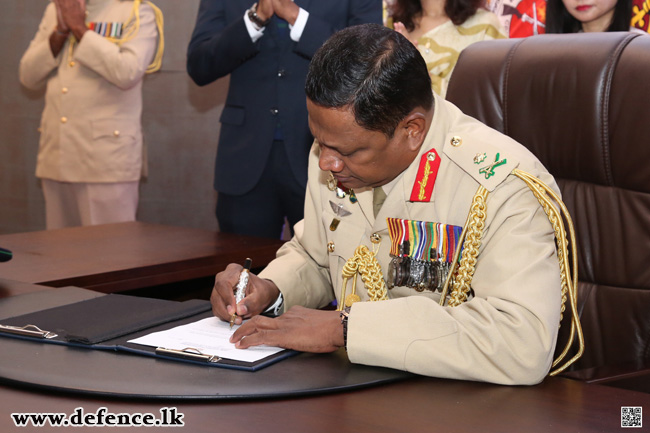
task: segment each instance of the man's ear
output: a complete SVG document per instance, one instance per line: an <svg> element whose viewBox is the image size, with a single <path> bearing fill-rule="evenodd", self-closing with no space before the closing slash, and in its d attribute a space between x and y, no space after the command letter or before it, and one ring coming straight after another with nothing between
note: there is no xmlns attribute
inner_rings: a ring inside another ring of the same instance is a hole
<svg viewBox="0 0 650 433"><path fill-rule="evenodd" d="M407 115L400 123L406 134L408 141L408 145L411 150L419 150L428 131L428 124L426 112L425 110L421 110L416 108Z"/></svg>
<svg viewBox="0 0 650 433"><path fill-rule="evenodd" d="M406 134L409 149L415 151L419 150L428 130L427 126L428 124L424 110L418 110L416 109L407 115L402 121L400 126Z"/></svg>

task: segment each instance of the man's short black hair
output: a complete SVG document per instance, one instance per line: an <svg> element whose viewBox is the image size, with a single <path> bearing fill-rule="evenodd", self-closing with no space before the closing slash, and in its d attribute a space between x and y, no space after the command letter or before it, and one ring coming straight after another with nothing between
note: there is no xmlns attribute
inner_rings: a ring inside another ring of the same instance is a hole
<svg viewBox="0 0 650 433"><path fill-rule="evenodd" d="M416 107L421 107L427 110L433 106L433 97L430 77L424 60L415 46L398 32L377 24L365 24L346 28L334 34L315 54L310 64L306 80L306 95L314 104L327 108L351 107L357 123L368 130L384 132L388 137L392 137L399 123Z"/></svg>

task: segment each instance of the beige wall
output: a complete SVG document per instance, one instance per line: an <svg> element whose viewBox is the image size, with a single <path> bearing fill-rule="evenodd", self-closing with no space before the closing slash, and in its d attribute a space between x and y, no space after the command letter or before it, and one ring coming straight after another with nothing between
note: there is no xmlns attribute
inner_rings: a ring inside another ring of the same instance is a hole
<svg viewBox="0 0 650 433"><path fill-rule="evenodd" d="M195 21L199 0L153 0L165 16L165 51L162 70L145 78L144 90L143 128L149 156L149 177L141 185L138 219L142 221L210 229L217 228L214 208L216 197L213 188L213 166L219 129L218 119L225 100L228 82L227 78L202 88L195 86L185 71L186 49ZM0 67L0 233L24 232L44 229L44 206L41 187L34 175L38 140L37 130L43 105L43 92L32 92L22 88L18 80L18 66L20 58L35 33L48 0L0 0L4 6L0 19L0 39L3 43Z"/></svg>

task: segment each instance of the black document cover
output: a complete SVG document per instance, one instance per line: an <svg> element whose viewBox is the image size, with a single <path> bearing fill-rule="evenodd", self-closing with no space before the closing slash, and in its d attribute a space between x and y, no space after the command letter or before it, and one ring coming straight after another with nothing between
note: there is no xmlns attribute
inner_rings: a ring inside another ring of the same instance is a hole
<svg viewBox="0 0 650 433"><path fill-rule="evenodd" d="M286 350L253 363L222 358L208 362L190 353L166 354L157 352L156 348L129 343L126 341L154 332L167 329L212 316L210 302L201 300L192 300L180 302L115 294L111 294L71 304L0 320L0 335L27 339L45 343L57 343L93 349L116 350L219 367L231 368L255 371L293 354L296 352ZM34 326L43 331L43 335L28 335L15 329L35 330Z"/></svg>

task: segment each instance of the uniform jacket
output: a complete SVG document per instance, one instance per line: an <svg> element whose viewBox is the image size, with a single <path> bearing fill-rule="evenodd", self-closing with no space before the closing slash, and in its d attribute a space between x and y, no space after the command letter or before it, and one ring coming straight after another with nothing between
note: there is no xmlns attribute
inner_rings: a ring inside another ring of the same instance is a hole
<svg viewBox="0 0 650 433"><path fill-rule="evenodd" d="M304 85L309 62L316 50L336 31L348 26L371 22L381 23L382 6L380 0L295 0L296 4L309 12L309 19L298 43L292 41L289 36L279 37L276 19L272 20L258 41L253 43L244 23L244 14L255 2L251 0L201 0L196 26L188 50L187 65L188 73L198 85L205 85L230 73L230 81L227 99L220 118L221 126L215 173L215 188L222 192L235 195L247 193L257 184L269 155L278 118L282 126L282 132L291 172L302 185L306 182L308 153L313 139L308 129Z"/></svg>
<svg viewBox="0 0 650 433"><path fill-rule="evenodd" d="M351 362L389 367L431 376L512 384L532 384L542 380L550 368L559 324L561 296L560 275L553 230L543 210L524 182L509 173L516 167L533 174L558 191L553 178L529 151L509 138L464 115L452 104L436 96L433 122L419 154L435 149L441 161L430 202L411 202L410 198L420 161L420 156L400 175L375 220L373 213L371 189L355 191L359 203L352 204L347 197L340 200L326 185L327 174L318 169L318 146L312 148L304 220L296 225L295 237L280 249L276 259L259 275L275 282L284 296L285 310L293 305L320 307L339 297L343 266L360 244L372 249L371 234L378 233L382 238L377 255L385 280L389 263L390 242L386 218L391 217L464 226L474 194L481 184L489 190L486 225L472 282L474 297L457 307L442 307L438 304L440 293L427 291L421 292L405 287L396 287L388 291L389 300L353 303L348 322L347 349ZM335 214L329 201L342 204L351 214L343 217L335 232L328 229ZM508 162L496 168L488 180L478 169L496 159L497 154ZM363 302L369 299L360 279L356 289ZM481 164L474 164L475 155L485 153L487 159ZM461 138L459 146L450 145L453 136Z"/></svg>
<svg viewBox="0 0 650 433"><path fill-rule="evenodd" d="M141 124L142 98L142 78L154 55L158 36L153 10L146 4L140 5L140 27L136 37L119 46L93 31L87 31L70 54L70 39L65 44L57 57L53 57L49 44L49 38L57 23L55 6L51 2L47 7L37 32L20 62L20 82L27 87L34 90L46 85L45 104L40 127L41 133L36 173L37 177L64 182L113 182L136 181L141 177L143 156ZM87 22L127 23L133 8L133 2L129 0L89 0L87 6Z"/></svg>

